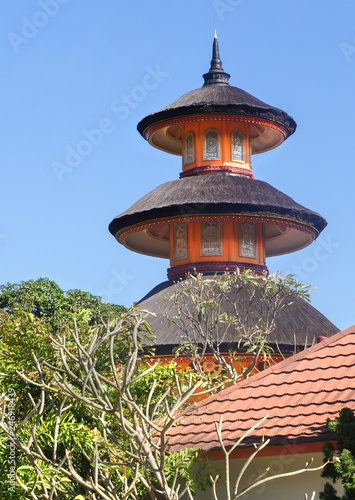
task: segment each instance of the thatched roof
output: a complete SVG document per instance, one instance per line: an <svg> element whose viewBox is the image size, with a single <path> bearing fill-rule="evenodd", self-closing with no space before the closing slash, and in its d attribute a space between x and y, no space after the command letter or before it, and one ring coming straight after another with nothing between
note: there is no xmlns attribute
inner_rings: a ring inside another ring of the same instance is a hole
<svg viewBox="0 0 355 500"><path fill-rule="evenodd" d="M294 304L281 309L276 320L276 328L270 337L269 342L277 352L277 344L281 348L283 353L293 353L296 345L298 349L303 349L305 345L311 345L317 342L317 337L329 337L339 331L326 317L304 300L295 295L292 300ZM141 308L156 315L149 318L157 343L157 354L171 353L173 347L181 343L183 339L181 330L177 327L172 325L168 326L168 321L165 316L174 317L176 313L174 302L170 299L174 293L176 288L181 286L181 282L169 280L161 283L150 291L138 304ZM252 302L252 306L247 318L250 325L255 323L263 314L261 302L257 299ZM228 330L223 342L226 348L231 345L236 345L236 332L233 328ZM239 296L239 310L242 316L247 306L247 296ZM222 310L230 314L234 311L230 302L223 300ZM219 339L224 334L222 326L219 330ZM229 297L233 303L233 292Z"/></svg>
<svg viewBox="0 0 355 500"><path fill-rule="evenodd" d="M293 134L296 129L296 124L292 117L285 112L277 108L270 106L240 88L229 86L223 86L211 85L204 87L195 89L185 94L174 102L147 116L140 121L137 128L143 137L148 129L157 123L176 118L199 114L208 114L219 113L252 116L272 121L282 125L287 131L287 137Z"/></svg>
<svg viewBox="0 0 355 500"><path fill-rule="evenodd" d="M194 119L223 119L237 121L245 121L250 123L251 150L254 155L275 148L295 132L296 124L292 117L280 109L271 106L239 88L230 86L229 81L230 75L223 70L219 52L218 40L214 36L212 56L210 71L202 76L205 82L203 87L190 91L169 105L143 118L137 127L142 136L153 146L173 154L181 155L182 149L182 122L186 123Z"/></svg>
<svg viewBox="0 0 355 500"><path fill-rule="evenodd" d="M202 175L172 181L162 184L136 202L127 210L115 218L109 226L110 233L114 235L120 230L138 223L155 219L185 215L202 214L234 214L257 215L268 217L281 217L308 225L318 232L322 231L327 223L319 214L308 209L297 203L290 197L263 181L250 179L246 177L219 173L214 174Z"/></svg>
<svg viewBox="0 0 355 500"><path fill-rule="evenodd" d="M324 228L327 223L319 214L308 209L297 203L291 198L265 182L240 176L220 173L183 178L162 184L139 200L127 210L115 218L109 225L110 232L123 244L132 250L149 255L169 258L169 240L150 237L149 232L140 225L145 224L166 227L172 223L172 219L205 216L234 216L238 218L249 217L258 218L266 225L265 244L267 257L287 253L303 248L312 242ZM132 234L120 237L120 231L130 229Z"/></svg>

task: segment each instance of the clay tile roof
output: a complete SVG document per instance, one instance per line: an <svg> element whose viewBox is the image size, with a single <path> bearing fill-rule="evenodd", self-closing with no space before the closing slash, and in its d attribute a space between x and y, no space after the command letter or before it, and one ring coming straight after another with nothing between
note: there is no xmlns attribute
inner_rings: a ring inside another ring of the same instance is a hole
<svg viewBox="0 0 355 500"><path fill-rule="evenodd" d="M261 434L265 429L265 437L271 439L270 445L293 443L323 442L333 437L325 427L327 417L333 419L338 415L341 408L345 406L355 410L355 325L326 340L250 378L235 385L200 403L194 412L183 418L178 425L171 430L170 444L173 450L189 447L199 448L208 451L216 450L220 448L215 429L215 424L223 414L223 436L226 447L234 444L237 439L267 414L270 414L261 429L256 429L244 443L244 447L260 441Z"/></svg>

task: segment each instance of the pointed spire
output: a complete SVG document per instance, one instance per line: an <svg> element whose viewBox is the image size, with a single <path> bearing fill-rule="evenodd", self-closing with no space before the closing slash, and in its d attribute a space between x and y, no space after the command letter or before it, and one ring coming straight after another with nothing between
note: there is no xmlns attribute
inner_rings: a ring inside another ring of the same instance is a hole
<svg viewBox="0 0 355 500"><path fill-rule="evenodd" d="M214 31L213 49L212 54L211 66L209 72L203 75L205 82L203 86L214 85L230 85L229 82L230 75L223 70L222 63L219 53L219 47L217 37L216 28Z"/></svg>

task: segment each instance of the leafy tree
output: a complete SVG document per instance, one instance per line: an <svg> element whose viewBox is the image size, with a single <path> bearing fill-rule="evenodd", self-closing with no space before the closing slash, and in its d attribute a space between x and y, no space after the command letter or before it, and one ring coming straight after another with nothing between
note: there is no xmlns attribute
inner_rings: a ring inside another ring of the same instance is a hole
<svg viewBox="0 0 355 500"><path fill-rule="evenodd" d="M31 410L31 401L36 400L40 397L41 390L34 386L29 387L29 383L17 374L21 372L31 379L36 379L36 369L33 363L34 354L41 364L44 360L55 365L60 362L60 355L52 341L52 334L59 333L66 336L68 346L72 348L73 344L70 329L75 316L76 327L86 341L98 330L102 327L102 320L117 321L126 308L100 302L100 298L79 290L71 290L66 293L53 281L42 279L26 281L15 284L3 285L0 289L0 304L4 308L0 310L0 382L2 403L10 390L16 394L16 418L21 421ZM76 465L82 472L89 466L81 451L82 446L90 445L90 432L91 416L81 403L69 404L69 409L63 419L58 438L62 446L69 441ZM15 500L28 497L22 492L17 490L16 495L7 489L7 478L9 450L6 445L8 441L4 434L0 431L0 498ZM39 440L46 449L53 449L53 431L58 417L54 408L39 428ZM25 481L35 477L33 468L24 455L17 453L16 463L19 468L19 477ZM99 353L98 364L101 370L107 361L107 353ZM122 336L121 349L127 337ZM27 397L30 391L31 398Z"/></svg>
<svg viewBox="0 0 355 500"><path fill-rule="evenodd" d="M6 386L0 402L0 496L5 500L74 499L109 500L145 498L179 500L186 494L191 499L195 490L212 486L213 497L217 499L215 471L208 471L209 463L195 449L169 453L168 438L169 430L186 412L191 411L192 396L205 382L202 374L189 369L181 370L174 362L168 367L153 361L145 346L153 341L146 313L132 309L102 325L90 325L88 310L82 310L55 332L51 331L49 323L23 310L19 316L14 308L13 313L3 312L0 327L2 347L7 350L0 360L0 366ZM235 500L251 489L279 476L265 477L267 471L255 481L240 489L239 483L246 466L244 466L235 485L226 485L228 498ZM7 474L9 454L8 442L16 446L17 484L15 490L9 491ZM220 442L226 457L226 476L229 472L229 451L223 446L222 421L216 426ZM263 438L247 463L268 443ZM16 386L7 378L9 370L16 379ZM14 412L16 416L15 430L11 418ZM29 359L31 345L33 365ZM8 359L11 369L5 368ZM309 463L304 470L309 470Z"/></svg>
<svg viewBox="0 0 355 500"><path fill-rule="evenodd" d="M88 292L83 291L76 289L71 289L66 294L68 299L73 299L76 308L82 308L90 310L90 325L96 324L102 321L107 323L111 317L117 317L127 309L123 306L107 303L103 303L100 297L94 296Z"/></svg>
<svg viewBox="0 0 355 500"><path fill-rule="evenodd" d="M323 492L320 493L321 500L355 500L355 419L354 412L348 408L343 408L340 412L339 416L333 421L327 418L327 428L333 433L337 435L337 441L336 446L330 442L323 445L324 461L332 461L325 466L321 476L331 479L333 483L340 479L345 492L342 496L338 495L334 485L328 482L325 484Z"/></svg>
<svg viewBox="0 0 355 500"><path fill-rule="evenodd" d="M57 329L62 321L69 320L72 314L72 311L75 306L75 302L72 298L68 299L65 295L64 291L54 282L46 278L40 278L38 279L19 282L14 284L8 283L0 287L0 307L11 315L20 310L31 313L37 318L41 318L53 328Z"/></svg>
<svg viewBox="0 0 355 500"><path fill-rule="evenodd" d="M207 461L202 460L197 449L168 453L168 431L190 408L191 396L201 383L186 374L182 378L175 370L169 384L158 385L154 372L163 379L170 374L162 373L159 364L147 364L142 349L142 339L152 340L145 316L132 309L123 315L116 326L93 331L91 336L81 334L75 322L69 336L61 334L50 338L60 354L57 364L53 365L45 360L40 364L34 355L37 372L19 374L30 385L40 390L36 399L29 394L29 412L22 416L22 399L15 397L16 413L22 417L17 421L15 432L11 432L10 403L4 398L0 415L0 428L3 432L0 447L4 448L4 437L14 443L20 452L20 465L17 470L17 483L20 487L11 498L45 499L86 498L110 500L144 498L147 494L154 500L162 497L168 500L178 500L187 494L191 500L195 488L205 488L208 484ZM244 467L233 489L234 493L230 498L235 500L271 477L261 477L239 490L239 486ZM226 455L226 463L229 468L228 456L233 451L225 449L222 436L222 421L217 426L219 438ZM269 442L263 439L248 462ZM212 471L211 480L215 497L217 476ZM108 365L98 362L102 353L104 358L108 352ZM120 358L122 347L121 336L129 341L124 343L126 351ZM3 497L7 500L8 490L3 488ZM143 380L147 380L146 390L142 390ZM193 475L192 463L197 469ZM80 407L83 418L79 421ZM120 359L127 359L121 366ZM114 345L117 338L119 349ZM304 470L310 470L307 464Z"/></svg>
<svg viewBox="0 0 355 500"><path fill-rule="evenodd" d="M72 320L73 311L77 309L88 309L91 315L89 320L90 324L94 324L100 321L100 315L106 322L110 315L114 314L118 315L125 311L125 307L112 304L104 304L99 297L94 296L87 292L75 289L64 292L55 282L45 278L41 278L34 280L22 281L14 284L8 283L0 287L0 307L10 315L14 315L19 310L33 314L36 318L43 319L45 323L49 325L53 331L58 331L64 322Z"/></svg>

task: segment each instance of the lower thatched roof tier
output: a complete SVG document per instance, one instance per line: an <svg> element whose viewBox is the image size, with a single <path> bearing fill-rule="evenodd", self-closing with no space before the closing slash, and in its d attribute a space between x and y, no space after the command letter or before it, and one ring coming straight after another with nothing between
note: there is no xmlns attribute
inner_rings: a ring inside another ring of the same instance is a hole
<svg viewBox="0 0 355 500"><path fill-rule="evenodd" d="M128 248L137 252L158 257L169 258L170 243L169 238L169 225L175 222L184 221L203 220L203 217L219 219L254 220L264 223L266 257L289 253L303 248L311 243L325 227L327 223L319 214L302 206L286 195L265 182L236 175L221 173L194 176L164 183L140 199L130 208L118 216L111 222L109 229L119 242Z"/></svg>
<svg viewBox="0 0 355 500"><path fill-rule="evenodd" d="M276 319L276 328L269 337L268 341L275 351L282 350L283 354L291 353L316 343L318 337L330 337L340 330L321 313L306 301L295 295L292 299L293 304L283 307L279 312ZM170 280L161 283L151 290L139 303L140 308L151 313L148 319L152 327L157 343L157 354L171 354L173 348L186 340L182 330L177 326L169 323L167 317L171 318L177 315L174 303L173 296L177 288L184 286L184 280L174 281ZM256 296L249 309L249 295L243 293L238 295L238 309L240 315L248 325L255 325L260 317L265 316L265 304ZM222 348L227 352L230 347L236 348L240 353L243 349L236 342L237 331L233 328L229 328L225 333L225 325L219 324L218 330L214 331L213 338L223 339ZM221 311L232 314L234 310L232 304L236 302L235 291L228 294L228 300L222 299ZM189 320L185 320L188 329L190 338L193 338L193 331L189 324ZM189 311L193 310L191 299L185 298ZM218 302L221 296L216 291L214 299ZM205 274L204 278L212 277ZM201 341L200 337L195 340ZM287 303L291 302L290 298Z"/></svg>

